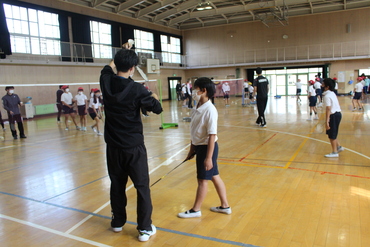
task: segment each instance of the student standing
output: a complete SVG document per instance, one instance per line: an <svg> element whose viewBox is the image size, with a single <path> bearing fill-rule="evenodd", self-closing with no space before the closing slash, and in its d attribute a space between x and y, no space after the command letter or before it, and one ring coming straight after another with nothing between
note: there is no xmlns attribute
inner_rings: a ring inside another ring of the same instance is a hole
<svg viewBox="0 0 370 247"><path fill-rule="evenodd" d="M297 102L302 100L300 98L302 85L301 82L301 81L299 78L295 84L296 86L296 90Z"/></svg>
<svg viewBox="0 0 370 247"><path fill-rule="evenodd" d="M19 107L23 105L23 104L20 100L19 96L16 94L14 94L14 87L12 86L8 86L4 89L8 92L7 93L6 95L2 97L3 105L4 109L6 110L8 114L8 118L12 135L14 139L18 139L17 132L15 128L15 122L17 122L19 133L20 131L20 138L27 138L24 133L23 119L22 119Z"/></svg>
<svg viewBox="0 0 370 247"><path fill-rule="evenodd" d="M186 84L183 84L182 87L182 95L183 103L182 107L187 107L187 103L189 99L188 100L187 92L187 88Z"/></svg>
<svg viewBox="0 0 370 247"><path fill-rule="evenodd" d="M181 81L178 81L176 86L177 100L180 101L182 100L182 95L181 97L182 91Z"/></svg>
<svg viewBox="0 0 370 247"><path fill-rule="evenodd" d="M97 133L98 136L102 136L104 134L100 132L100 119L102 118L100 104L100 90L95 88L94 95L91 99L90 97L89 108L89 114L93 121L94 119L95 123L95 124L91 126L92 130Z"/></svg>
<svg viewBox="0 0 370 247"><path fill-rule="evenodd" d="M81 131L86 131L87 129L86 130L87 117L86 119L87 111L87 106L88 108L87 100L87 96L82 92L84 91L82 87L78 87L78 92L74 99L76 101L78 109L78 114L80 118L80 121Z"/></svg>
<svg viewBox="0 0 370 247"><path fill-rule="evenodd" d="M328 135L332 148L332 152L324 156L328 158L339 157L338 153L344 150L344 149L340 144L337 138L340 123L342 118L341 109L337 97L333 91L335 86L335 82L331 78L327 78L323 80L323 85L324 91L323 95L324 101L324 107L326 114L326 134Z"/></svg>
<svg viewBox="0 0 370 247"><path fill-rule="evenodd" d="M227 200L226 189L225 185L218 172L217 159L218 155L217 132L218 113L216 108L211 102L210 98L215 94L214 89L213 82L208 78L203 77L196 80L194 84L193 97L198 103L191 116L192 120L190 125L191 139L191 145L186 160L192 159L196 154L196 161L198 185L195 201L191 209L177 215L181 218L192 218L201 216L201 206L207 194L208 188L208 181L211 180L215 187L220 200L220 206L210 208L211 211L221 213L230 214L232 212Z"/></svg>
<svg viewBox="0 0 370 247"><path fill-rule="evenodd" d="M315 115L314 119L317 120L318 118L317 114L317 110L316 106L317 102L316 92L313 85L314 85L315 82L312 80L309 81L310 85L308 89L308 97L310 110L309 117L307 120L308 121L312 121L312 113L313 111Z"/></svg>
<svg viewBox="0 0 370 247"><path fill-rule="evenodd" d="M2 116L1 109L0 112L0 123L4 132L6 129L4 125L4 120L3 122Z"/></svg>
<svg viewBox="0 0 370 247"><path fill-rule="evenodd" d="M316 93L318 100L319 98L319 103L318 105L319 107L322 106L322 91L321 86L322 86L321 82L321 78L320 77L316 77L315 80L314 86Z"/></svg>
<svg viewBox="0 0 370 247"><path fill-rule="evenodd" d="M80 128L77 124L76 120L75 119L76 115L76 111L73 108L74 103L72 94L70 92L69 86L65 85L60 89L64 90L64 92L61 96L61 101L65 118L65 123L66 127L65 130L69 130L69 117L70 115L75 125L77 130L81 129Z"/></svg>
<svg viewBox="0 0 370 247"><path fill-rule="evenodd" d="M188 108L191 108L189 109L193 108L192 103L192 85L190 77L187 81L186 86L186 96L188 99Z"/></svg>
<svg viewBox="0 0 370 247"><path fill-rule="evenodd" d="M332 78L335 82L334 92L337 96L338 94L338 90L339 86L338 88L338 82L336 77L333 77L335 78Z"/></svg>
<svg viewBox="0 0 370 247"><path fill-rule="evenodd" d="M352 100L353 110L351 111L355 111L356 109L356 103L357 105L359 110L362 110L363 106L361 102L360 102L363 90L362 76L357 78L357 83L355 84L354 91L354 96Z"/></svg>
<svg viewBox="0 0 370 247"><path fill-rule="evenodd" d="M64 85L60 85L58 90L56 92L56 106L58 111L57 116L57 122L60 123L61 123L60 119L62 112L62 105L63 107L61 100L61 95L65 92L61 89L63 86Z"/></svg>
<svg viewBox="0 0 370 247"><path fill-rule="evenodd" d="M112 217L111 226L114 232L120 232L127 219L126 208L127 201L125 189L129 176L132 181L137 191L137 228L139 232L138 241L147 241L150 237L156 233L156 228L152 223L151 217L152 213L152 206L150 193L147 154L144 143L143 128L140 112L140 108L143 107L147 110L157 114L162 113L162 108L157 96L153 93L145 89L141 84L134 82L131 78L135 71L135 67L138 62L138 58L134 50L123 49L118 51L110 65L105 66L101 72L100 83L104 99L105 107L105 141L108 145L106 150L108 171L111 182L110 196L112 211ZM112 71L117 67L117 75Z"/></svg>
<svg viewBox="0 0 370 247"><path fill-rule="evenodd" d="M269 87L269 83L268 79L263 76L262 75L262 70L259 66L256 70L256 72L258 76L254 81L253 85L254 87L254 96L257 92L256 102L257 100L258 117L256 121L256 124L260 125L262 127L266 127L265 111L267 103L268 97Z"/></svg>
<svg viewBox="0 0 370 247"><path fill-rule="evenodd" d="M222 84L222 91L224 96L225 106L229 106L229 99L230 87L228 82L226 82Z"/></svg>

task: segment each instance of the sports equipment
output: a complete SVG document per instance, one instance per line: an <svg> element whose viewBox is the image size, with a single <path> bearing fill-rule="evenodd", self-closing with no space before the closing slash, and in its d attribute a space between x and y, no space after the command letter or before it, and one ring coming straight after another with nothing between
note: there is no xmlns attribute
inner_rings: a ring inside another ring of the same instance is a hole
<svg viewBox="0 0 370 247"><path fill-rule="evenodd" d="M154 186L156 184L169 174L179 167L189 159L186 159L183 161L178 165L171 170L163 176L153 183L150 187Z"/></svg>

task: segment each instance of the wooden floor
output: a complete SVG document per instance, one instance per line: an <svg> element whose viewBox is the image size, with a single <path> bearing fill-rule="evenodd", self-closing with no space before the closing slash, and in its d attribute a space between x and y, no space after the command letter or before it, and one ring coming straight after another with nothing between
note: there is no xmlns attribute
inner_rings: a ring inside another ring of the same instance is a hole
<svg viewBox="0 0 370 247"><path fill-rule="evenodd" d="M219 117L219 171L227 187L229 202L234 210L230 216L210 212L208 207L220 205L212 183L202 207L202 218L180 219L175 215L192 207L196 186L195 161L188 161L152 187L153 222L158 228L157 234L144 244L137 241L136 220L136 196L130 182L127 188L128 198L128 222L121 233L113 233L110 229L109 181L105 161L105 143L103 137L96 136L90 129L86 133L75 130L65 131L64 126L56 123L54 116L25 121L27 140L12 140L8 126L0 145L0 246L158 246L295 246L343 246L370 247L370 105L365 105L365 112L351 112L351 102L349 97L339 97L343 113L338 140L346 150L337 158L328 159L323 156L332 151L323 127L324 116L321 112L319 121L307 121L307 104L305 96L301 105L297 105L295 98L285 97L279 99L269 98L267 110L267 128L261 128L255 125L256 107L241 107L241 98L232 98L232 106L226 108L220 98L216 101ZM159 130L160 116L153 115L143 119L148 156L152 183L171 170L185 158L190 142L189 123L181 120L189 115L189 111L176 102L164 102L164 122L179 123L179 128Z"/></svg>

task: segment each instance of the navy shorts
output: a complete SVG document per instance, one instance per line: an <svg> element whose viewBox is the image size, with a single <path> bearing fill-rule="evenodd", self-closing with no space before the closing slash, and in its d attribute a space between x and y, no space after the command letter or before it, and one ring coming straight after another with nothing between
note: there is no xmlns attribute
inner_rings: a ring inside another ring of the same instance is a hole
<svg viewBox="0 0 370 247"><path fill-rule="evenodd" d="M317 96L322 96L322 90L320 89L316 89L315 91Z"/></svg>
<svg viewBox="0 0 370 247"><path fill-rule="evenodd" d="M70 108L70 107L63 105L63 109L62 107L64 114L69 114L77 112L73 109L73 107Z"/></svg>
<svg viewBox="0 0 370 247"><path fill-rule="evenodd" d="M341 121L342 116L341 112L337 112L335 113L330 115L329 121L329 125L330 129L326 131L327 136L328 134L329 139L337 139L337 137L339 129L339 125Z"/></svg>
<svg viewBox="0 0 370 247"><path fill-rule="evenodd" d="M360 92L355 92L355 94L353 98L353 99L357 100L361 99L361 97L362 93Z"/></svg>
<svg viewBox="0 0 370 247"><path fill-rule="evenodd" d="M78 106L78 115L82 116L87 115L86 111L84 110L86 110L86 106L84 105L80 105L82 106Z"/></svg>
<svg viewBox="0 0 370 247"><path fill-rule="evenodd" d="M315 96L310 96L309 99L309 106L311 107L315 107L317 102L317 97Z"/></svg>
<svg viewBox="0 0 370 247"><path fill-rule="evenodd" d="M95 121L95 118L99 115L96 114L92 108L89 108L89 114L93 121L94 119ZM98 109L96 109L96 112L99 113Z"/></svg>
<svg viewBox="0 0 370 247"><path fill-rule="evenodd" d="M301 95L301 89L297 89L296 91L296 95Z"/></svg>
<svg viewBox="0 0 370 247"><path fill-rule="evenodd" d="M229 98L229 94L224 94L224 98L227 99Z"/></svg>
<svg viewBox="0 0 370 247"><path fill-rule="evenodd" d="M198 179L207 180L212 180L213 175L214 176L219 175L218 167L217 165L218 149L218 145L216 141L212 157L213 167L211 170L207 171L205 170L204 163L205 157L206 159L208 145L203 145L195 146L196 158L197 173L197 177Z"/></svg>

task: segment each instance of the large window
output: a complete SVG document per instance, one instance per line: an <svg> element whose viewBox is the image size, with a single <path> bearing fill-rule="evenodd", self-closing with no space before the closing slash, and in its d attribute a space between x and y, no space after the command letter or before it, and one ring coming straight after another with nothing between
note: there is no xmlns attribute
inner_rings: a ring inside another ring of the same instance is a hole
<svg viewBox="0 0 370 247"><path fill-rule="evenodd" d="M91 37L93 52L94 58L107 58L111 59L112 57L112 48L111 29L111 25L99 22L94 21L90 21L90 25Z"/></svg>
<svg viewBox="0 0 370 247"><path fill-rule="evenodd" d="M153 33L135 29L134 31L135 41L135 51L137 52L139 59L139 64L145 64L146 59L149 58L154 58L154 38Z"/></svg>
<svg viewBox="0 0 370 247"><path fill-rule="evenodd" d="M21 7L13 5L3 4L4 8L8 30L10 34L12 53L24 53L40 55L61 55L60 46L60 36L58 16L59 15L51 13L28 8Z"/></svg>
<svg viewBox="0 0 370 247"><path fill-rule="evenodd" d="M163 62L174 63L181 63L181 50L180 39L178 38L173 37L165 35L161 35L161 46L162 52Z"/></svg>

